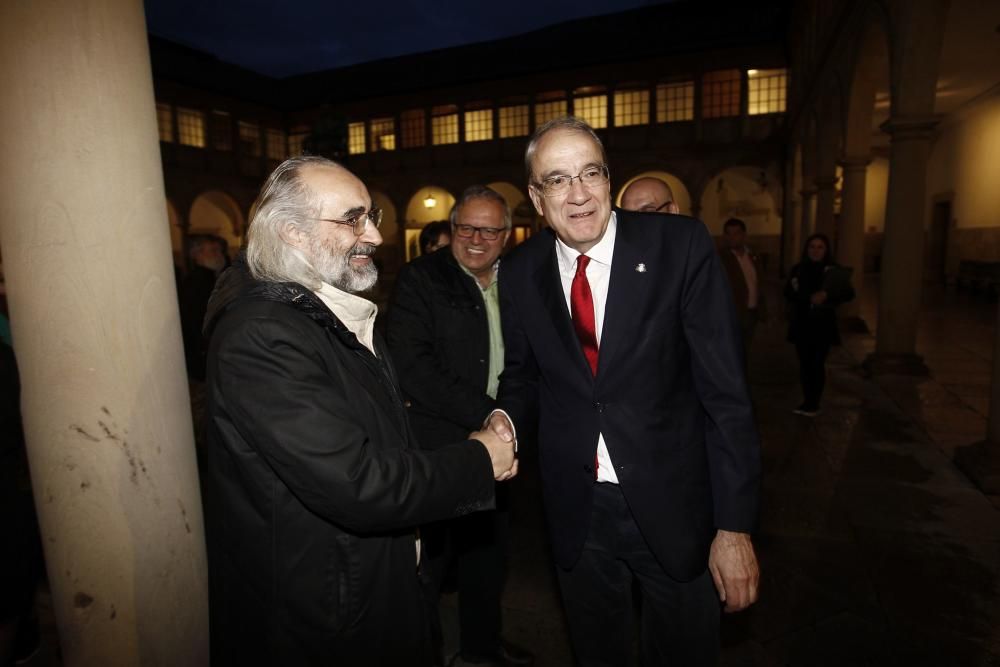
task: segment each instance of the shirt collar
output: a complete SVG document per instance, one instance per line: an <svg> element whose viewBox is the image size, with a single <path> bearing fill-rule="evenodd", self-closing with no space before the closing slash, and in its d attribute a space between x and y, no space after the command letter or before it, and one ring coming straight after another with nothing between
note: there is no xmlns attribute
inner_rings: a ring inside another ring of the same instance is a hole
<svg viewBox="0 0 1000 667"><path fill-rule="evenodd" d="M500 263L500 258L498 257L492 268L491 280L490 285L484 288L479 281L477 276L470 271L460 262L456 259L456 263L462 271L473 279L477 287L479 287L481 291L484 291L495 284L496 285L498 268Z"/></svg>
<svg viewBox="0 0 1000 667"><path fill-rule="evenodd" d="M612 262L617 226L616 212L612 210L607 228L600 241L585 253L593 261L609 266ZM557 236L556 243L556 249L557 259L561 272L575 271L577 257L582 254L567 245Z"/></svg>

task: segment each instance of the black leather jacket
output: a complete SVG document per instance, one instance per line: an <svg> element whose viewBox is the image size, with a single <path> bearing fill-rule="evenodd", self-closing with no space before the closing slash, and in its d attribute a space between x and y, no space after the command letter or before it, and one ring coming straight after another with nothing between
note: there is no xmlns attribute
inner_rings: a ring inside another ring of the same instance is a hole
<svg viewBox="0 0 1000 667"><path fill-rule="evenodd" d="M240 260L221 277L209 305L207 397L208 425L205 477L213 665L289 664L418 665L426 663L426 622L417 583L414 525L494 507L494 482L487 450L476 442L460 442L430 453L417 449L382 341L376 337L376 356L367 349L312 292L297 284L265 284L253 280Z"/></svg>

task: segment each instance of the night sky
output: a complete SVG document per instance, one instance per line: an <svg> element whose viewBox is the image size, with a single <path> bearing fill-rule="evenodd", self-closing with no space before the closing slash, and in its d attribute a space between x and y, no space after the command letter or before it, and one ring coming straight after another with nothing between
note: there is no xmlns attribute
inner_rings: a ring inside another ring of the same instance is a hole
<svg viewBox="0 0 1000 667"><path fill-rule="evenodd" d="M445 0L437 2L410 0L335 2L328 0L240 0L145 0L147 23L150 33L213 54L220 59L268 75L279 77L332 68L394 56L416 53L515 35L572 19L612 13L647 5L660 4L667 0L507 0L491 3L468 0ZM602 44L580 44L580 49L607 48Z"/></svg>

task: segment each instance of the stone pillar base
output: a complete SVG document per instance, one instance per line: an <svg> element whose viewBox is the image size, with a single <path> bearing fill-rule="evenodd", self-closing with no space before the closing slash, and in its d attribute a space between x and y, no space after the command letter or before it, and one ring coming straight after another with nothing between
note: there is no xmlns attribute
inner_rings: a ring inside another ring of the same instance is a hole
<svg viewBox="0 0 1000 667"><path fill-rule="evenodd" d="M930 372L919 355L900 354L896 355L880 354L876 352L869 355L862 364L863 369L870 375L904 375L918 377L928 376Z"/></svg>
<svg viewBox="0 0 1000 667"><path fill-rule="evenodd" d="M955 464L966 474L981 491L987 494L1000 494L1000 450L1000 443L984 441L956 449L954 457Z"/></svg>
<svg viewBox="0 0 1000 667"><path fill-rule="evenodd" d="M863 318L859 316L850 316L839 319L839 326L841 332L851 334L872 334L871 330Z"/></svg>

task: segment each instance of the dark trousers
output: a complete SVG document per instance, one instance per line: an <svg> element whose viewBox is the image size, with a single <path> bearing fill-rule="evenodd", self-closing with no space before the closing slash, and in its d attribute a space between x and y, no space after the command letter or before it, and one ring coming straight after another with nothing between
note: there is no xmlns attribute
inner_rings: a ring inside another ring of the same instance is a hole
<svg viewBox="0 0 1000 667"><path fill-rule="evenodd" d="M421 528L421 575L433 605L435 643L439 651L442 640L436 602L451 566L456 567L460 632L460 651L463 658L470 660L496 659L499 654L501 627L501 598L504 585L509 514L504 507L498 510L479 512L452 520L434 523Z"/></svg>
<svg viewBox="0 0 1000 667"><path fill-rule="evenodd" d="M637 526L618 484L595 484L589 532L579 560L570 570L556 569L577 664L588 667L627 666L632 650L632 583L637 580L642 595L640 640L642 665L647 667L716 665L719 651L720 602L708 569L692 582L679 582L668 576L650 551Z"/></svg>
<svg viewBox="0 0 1000 667"><path fill-rule="evenodd" d="M825 384L825 363L830 347L830 343L808 340L796 342L795 346L799 362L800 378L803 393L804 407L811 409L818 409Z"/></svg>

